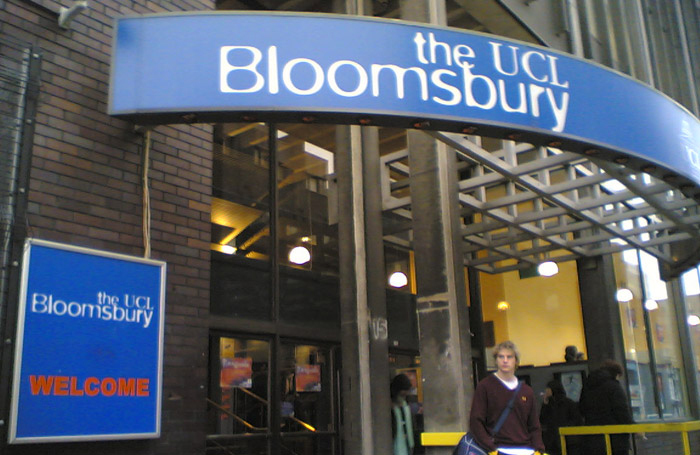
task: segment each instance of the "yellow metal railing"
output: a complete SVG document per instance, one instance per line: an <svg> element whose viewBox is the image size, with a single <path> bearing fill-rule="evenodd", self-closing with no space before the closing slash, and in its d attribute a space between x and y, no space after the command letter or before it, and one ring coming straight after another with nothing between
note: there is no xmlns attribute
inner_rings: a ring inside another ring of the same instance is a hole
<svg viewBox="0 0 700 455"><path fill-rule="evenodd" d="M588 426L561 427L560 432L562 455L566 455L566 444L565 440L566 436L583 435L603 435L605 440L607 455L612 455L610 436L612 434L635 433L680 433L683 446L683 455L691 455L690 449L689 432L700 430L700 421L691 421L689 422L640 424L622 425ZM423 446L444 446L455 447L465 432L425 432L421 434L421 442Z"/></svg>
<svg viewBox="0 0 700 455"><path fill-rule="evenodd" d="M466 432L425 432L421 434L421 442L423 446L456 446L459 441Z"/></svg>
<svg viewBox="0 0 700 455"><path fill-rule="evenodd" d="M566 455L566 436L583 435L604 435L606 450L607 455L612 454L610 435L613 434L636 433L646 434L647 433L680 433L683 446L683 455L691 455L689 437L687 433L700 430L700 421L692 421L688 422L639 424L619 425L587 426L561 427L559 431L561 440L562 455Z"/></svg>

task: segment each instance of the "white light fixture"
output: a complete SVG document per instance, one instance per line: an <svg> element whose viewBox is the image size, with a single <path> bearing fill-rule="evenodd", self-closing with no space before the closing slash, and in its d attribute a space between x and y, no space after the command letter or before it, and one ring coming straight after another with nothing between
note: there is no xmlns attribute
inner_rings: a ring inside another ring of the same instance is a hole
<svg viewBox="0 0 700 455"><path fill-rule="evenodd" d="M700 325L700 318L698 315L692 314L688 316L687 321L688 325L692 326L696 326Z"/></svg>
<svg viewBox="0 0 700 455"><path fill-rule="evenodd" d="M634 297L632 292L629 289L625 288L621 288L617 290L616 295L616 300L623 303L631 301Z"/></svg>
<svg viewBox="0 0 700 455"><path fill-rule="evenodd" d="M405 286L408 284L408 280L406 274L400 271L396 271L390 275L388 281L389 285L395 288L400 288Z"/></svg>
<svg viewBox="0 0 700 455"><path fill-rule="evenodd" d="M653 311L659 308L658 302L657 301L652 299L649 299L645 301L644 305L645 309L649 311Z"/></svg>
<svg viewBox="0 0 700 455"><path fill-rule="evenodd" d="M237 250L236 248L230 245L222 245L221 248L221 252L225 253L230 255L235 253Z"/></svg>
<svg viewBox="0 0 700 455"><path fill-rule="evenodd" d="M311 257L309 250L303 246L297 246L290 251L288 257L290 262L298 265L302 265L310 261Z"/></svg>
<svg viewBox="0 0 700 455"><path fill-rule="evenodd" d="M551 261L547 261L538 265L537 271L540 276L550 277L557 274L559 270L558 266L555 262Z"/></svg>

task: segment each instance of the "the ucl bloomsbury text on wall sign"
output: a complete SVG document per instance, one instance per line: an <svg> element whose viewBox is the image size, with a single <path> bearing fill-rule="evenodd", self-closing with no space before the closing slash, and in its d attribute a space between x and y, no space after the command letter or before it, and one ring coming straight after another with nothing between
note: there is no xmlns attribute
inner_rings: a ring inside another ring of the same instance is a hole
<svg viewBox="0 0 700 455"><path fill-rule="evenodd" d="M700 184L700 122L690 113L660 93L618 73L562 53L535 46L462 31L401 22L328 15L209 13L149 16L121 19L117 21L110 91L110 113L146 123L178 119L174 114L197 114L202 118L225 120L230 113L252 113L262 120L267 116L304 112L345 120L370 115L374 124L398 118L452 122L456 125L486 125L510 131L518 130L627 153L671 170Z"/></svg>
<svg viewBox="0 0 700 455"><path fill-rule="evenodd" d="M18 340L13 390L10 442L17 443L158 437L160 421L165 263L37 240L29 240L26 245L18 326Z"/></svg>

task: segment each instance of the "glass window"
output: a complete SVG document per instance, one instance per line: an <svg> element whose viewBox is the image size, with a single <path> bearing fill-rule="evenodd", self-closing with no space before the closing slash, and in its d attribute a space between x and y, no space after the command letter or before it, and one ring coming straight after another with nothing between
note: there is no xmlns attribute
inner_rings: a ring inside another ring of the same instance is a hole
<svg viewBox="0 0 700 455"><path fill-rule="evenodd" d="M700 383L700 281L697 267L682 275L682 286L685 297L685 301L687 318L691 339L691 344L693 355L693 364L696 371L696 377L699 385Z"/></svg>
<svg viewBox="0 0 700 455"><path fill-rule="evenodd" d="M213 252L211 264L211 303L210 310L212 314L234 317L265 320L271 318L270 301L270 274L268 265L259 261Z"/></svg>
<svg viewBox="0 0 700 455"><path fill-rule="evenodd" d="M614 257L617 288L617 296L623 332L630 399L634 419L638 421L682 418L687 416L689 409L683 359L677 322L675 304L665 282L660 277L658 259L642 251L628 250Z"/></svg>
<svg viewBox="0 0 700 455"><path fill-rule="evenodd" d="M654 358L656 369L656 383L659 402L664 419L671 419L685 417L688 411L688 406L685 381L684 364L677 325L676 310L675 305L667 290L667 284L660 279L658 259L640 250L639 254L645 291L644 311L648 314L648 324L654 349Z"/></svg>
<svg viewBox="0 0 700 455"><path fill-rule="evenodd" d="M282 343L280 353L281 359L280 378L282 403L280 409L282 432L302 432L333 431L335 426L332 416L334 391L333 386L331 355L330 349L311 345Z"/></svg>
<svg viewBox="0 0 700 455"><path fill-rule="evenodd" d="M332 177L335 171L335 126L295 124L282 124L277 129L278 197L278 241L280 268L280 318L285 321L328 327L329 325L339 327L340 316L338 270L337 200L334 193L335 187Z"/></svg>
<svg viewBox="0 0 700 455"><path fill-rule="evenodd" d="M629 397L634 420L639 421L659 418L655 402L651 366L651 358L646 336L646 330L643 309L643 295L638 256L636 250L629 250L614 256L614 261L617 292L616 296L619 307L626 361L627 379L629 390Z"/></svg>
<svg viewBox="0 0 700 455"><path fill-rule="evenodd" d="M279 222L278 235L280 263L291 268L338 276L337 210L332 177L335 171L335 126L296 124L279 125L277 133L278 191L278 204Z"/></svg>
<svg viewBox="0 0 700 455"><path fill-rule="evenodd" d="M264 434L269 433L268 417L269 345L269 341L244 338L222 337L212 337L211 353L210 416L211 427L210 434L225 435L249 434L253 433Z"/></svg>
<svg viewBox="0 0 700 455"><path fill-rule="evenodd" d="M216 125L214 137L214 154L211 223L211 249L219 253L213 255L212 272L212 313L233 316L266 319L271 318L271 302L269 296L269 256L270 252L269 203L269 165L268 128L265 124L253 123L239 124L234 123Z"/></svg>

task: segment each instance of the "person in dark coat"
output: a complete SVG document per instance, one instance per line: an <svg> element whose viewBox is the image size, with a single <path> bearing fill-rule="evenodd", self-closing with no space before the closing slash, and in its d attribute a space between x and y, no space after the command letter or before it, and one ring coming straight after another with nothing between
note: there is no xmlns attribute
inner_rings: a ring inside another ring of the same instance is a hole
<svg viewBox="0 0 700 455"><path fill-rule="evenodd" d="M564 387L559 380L552 380L547 385L540 414L540 420L542 427L543 440L547 451L550 455L561 455L561 444L559 432L559 427L573 426L582 425L582 420L577 403L567 397ZM577 438L570 436L567 439L567 455L579 455L579 442Z"/></svg>
<svg viewBox="0 0 700 455"><path fill-rule="evenodd" d="M619 381L623 373L621 364L613 360L606 360L600 368L592 372L584 384L579 404L580 411L584 419L585 425L621 425L634 423L630 411L627 398L622 386ZM588 436L583 439L583 454L590 455L606 454L603 436ZM629 434L611 435L612 455L628 455L630 447L630 439Z"/></svg>

